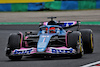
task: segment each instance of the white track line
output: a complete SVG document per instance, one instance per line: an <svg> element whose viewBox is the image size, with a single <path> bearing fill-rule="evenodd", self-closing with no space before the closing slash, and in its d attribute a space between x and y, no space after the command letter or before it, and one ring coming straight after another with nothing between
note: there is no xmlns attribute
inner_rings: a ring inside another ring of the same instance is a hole
<svg viewBox="0 0 100 67"><path fill-rule="evenodd" d="M80 67L89 67L93 65L99 64L100 62L100 61L96 61L98 62L91 63Z"/></svg>

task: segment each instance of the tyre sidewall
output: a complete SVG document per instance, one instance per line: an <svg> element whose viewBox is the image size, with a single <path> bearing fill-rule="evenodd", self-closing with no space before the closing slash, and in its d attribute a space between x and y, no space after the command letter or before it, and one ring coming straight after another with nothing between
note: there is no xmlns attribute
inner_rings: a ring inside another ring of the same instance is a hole
<svg viewBox="0 0 100 67"><path fill-rule="evenodd" d="M93 33L91 29L81 29L80 31L82 34L83 46L84 52L87 53L92 53L93 51L94 46L93 43L94 45L93 38Z"/></svg>

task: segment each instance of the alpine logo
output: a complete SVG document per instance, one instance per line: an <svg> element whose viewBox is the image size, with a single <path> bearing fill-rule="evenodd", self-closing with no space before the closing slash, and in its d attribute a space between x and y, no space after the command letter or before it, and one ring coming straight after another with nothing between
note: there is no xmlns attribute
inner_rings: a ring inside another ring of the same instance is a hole
<svg viewBox="0 0 100 67"><path fill-rule="evenodd" d="M34 50L32 49L24 50L20 50L16 49L15 51L14 49L14 54L29 54Z"/></svg>
<svg viewBox="0 0 100 67"><path fill-rule="evenodd" d="M51 52L56 54L65 53L74 53L74 50L72 49L68 50L56 49L52 49Z"/></svg>

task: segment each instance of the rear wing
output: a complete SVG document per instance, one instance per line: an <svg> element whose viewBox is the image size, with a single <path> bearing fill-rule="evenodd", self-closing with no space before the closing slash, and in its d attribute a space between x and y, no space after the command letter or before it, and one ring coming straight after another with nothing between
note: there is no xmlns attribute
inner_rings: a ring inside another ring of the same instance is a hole
<svg viewBox="0 0 100 67"><path fill-rule="evenodd" d="M73 31L81 29L80 28L80 21L56 21L57 24L55 25L58 25L62 27L63 29L67 31L68 30L72 30ZM44 24L44 26L48 25L48 22L40 22L40 25L38 26L43 26Z"/></svg>
<svg viewBox="0 0 100 67"><path fill-rule="evenodd" d="M56 21L57 23L57 25L61 26L63 28L67 28L75 26L79 26L80 25L80 21ZM45 26L48 25L48 22L40 22L40 26L45 25Z"/></svg>

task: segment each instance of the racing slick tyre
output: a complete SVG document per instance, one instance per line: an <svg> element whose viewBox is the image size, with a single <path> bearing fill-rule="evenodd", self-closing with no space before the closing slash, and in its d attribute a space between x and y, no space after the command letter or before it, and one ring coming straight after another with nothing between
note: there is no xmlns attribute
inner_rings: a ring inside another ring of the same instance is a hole
<svg viewBox="0 0 100 67"><path fill-rule="evenodd" d="M81 58L83 55L83 48L82 44L81 33L79 31L75 31L73 32L68 34L68 47L70 48L71 47L77 51L77 53L72 55L71 54L71 58Z"/></svg>
<svg viewBox="0 0 100 67"><path fill-rule="evenodd" d="M11 34L8 40L8 45L11 50L18 49L20 48L20 36L16 34L13 34L12 36Z"/></svg>
<svg viewBox="0 0 100 67"><path fill-rule="evenodd" d="M11 60L20 60L22 58L22 56L9 56L10 53L12 50L14 50L14 49L19 49L20 48L20 35L17 35L17 34L12 34L12 35L10 35L9 39L8 39L8 45L7 48L10 48L10 51L8 55L9 59L11 59ZM6 52L8 52L6 51ZM6 54L7 54L7 53Z"/></svg>
<svg viewBox="0 0 100 67"><path fill-rule="evenodd" d="M93 53L93 47L94 49L93 42L93 33L91 29L81 29L80 31L82 34L83 45L84 53Z"/></svg>

